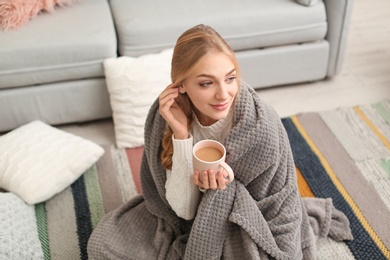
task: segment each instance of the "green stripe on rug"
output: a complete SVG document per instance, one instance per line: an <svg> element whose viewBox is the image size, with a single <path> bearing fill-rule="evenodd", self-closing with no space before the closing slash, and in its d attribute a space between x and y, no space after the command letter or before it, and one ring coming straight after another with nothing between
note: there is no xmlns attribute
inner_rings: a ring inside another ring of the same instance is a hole
<svg viewBox="0 0 390 260"><path fill-rule="evenodd" d="M36 204L35 207L35 211L37 226L39 239L41 243L42 248L44 255L44 259L50 259L50 253L49 240L47 230L47 224L46 211L45 204L43 201L42 203Z"/></svg>
<svg viewBox="0 0 390 260"><path fill-rule="evenodd" d="M93 230L97 225L98 223L105 213L103 199L99 182L96 164L95 164L87 170L84 175L87 196L89 203L91 218L92 226Z"/></svg>
<svg viewBox="0 0 390 260"><path fill-rule="evenodd" d="M390 177L390 160L382 159L380 162L380 163L382 167L385 171L386 172L387 172L389 179Z"/></svg>
<svg viewBox="0 0 390 260"><path fill-rule="evenodd" d="M368 160L356 163L356 164L363 175L375 189L381 199L386 205L389 210L390 208L390 179L389 173L382 167L387 165L381 165L381 161L387 159L371 159L373 160ZM378 210L369 209L373 212L379 216L385 215L390 216L390 212L384 213L386 212L381 212L380 214ZM390 223L390 219L386 222ZM390 243L389 246L390 249ZM390 242L390 237L389 240Z"/></svg>
<svg viewBox="0 0 390 260"><path fill-rule="evenodd" d="M388 124L390 124L390 101L387 100L387 101L380 102L372 105L372 107L376 109L377 111Z"/></svg>

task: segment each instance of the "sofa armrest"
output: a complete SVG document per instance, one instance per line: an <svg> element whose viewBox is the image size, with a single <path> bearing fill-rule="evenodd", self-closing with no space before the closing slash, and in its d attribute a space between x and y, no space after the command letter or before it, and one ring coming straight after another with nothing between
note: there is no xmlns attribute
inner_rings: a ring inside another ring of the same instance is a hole
<svg viewBox="0 0 390 260"><path fill-rule="evenodd" d="M354 0L324 0L324 5L325 3L328 25L328 30L327 34L325 38L328 40L330 47L328 68L327 75L328 77L332 77L339 73L341 69L345 54L345 50L346 46L349 28L353 4Z"/></svg>

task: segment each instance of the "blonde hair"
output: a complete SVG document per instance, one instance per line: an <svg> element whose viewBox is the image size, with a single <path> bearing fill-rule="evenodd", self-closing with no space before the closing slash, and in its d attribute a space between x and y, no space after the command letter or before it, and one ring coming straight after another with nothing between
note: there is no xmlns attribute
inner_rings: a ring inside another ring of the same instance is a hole
<svg viewBox="0 0 390 260"><path fill-rule="evenodd" d="M185 31L178 39L175 46L172 59L171 68L171 80L179 87L185 79L186 79L191 71L205 55L212 52L223 53L229 57L235 66L237 78L239 78L239 67L234 52L222 37L212 28L206 25L200 24ZM168 128L164 135L162 143L163 149L161 155L162 165L167 169L171 169L172 165L173 145L172 140L173 130L168 126ZM180 94L175 100L177 104L183 111L187 117L188 128L189 130L192 122L192 103L187 94Z"/></svg>

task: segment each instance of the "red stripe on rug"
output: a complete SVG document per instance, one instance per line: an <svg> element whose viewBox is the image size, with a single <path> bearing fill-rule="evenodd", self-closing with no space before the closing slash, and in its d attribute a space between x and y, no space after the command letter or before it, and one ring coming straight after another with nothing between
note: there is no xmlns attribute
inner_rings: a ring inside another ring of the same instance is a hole
<svg viewBox="0 0 390 260"><path fill-rule="evenodd" d="M129 164L133 177L134 182L138 193L140 194L142 191L140 180L140 169L142 158L144 147L142 146L143 147L130 148L126 148L126 152Z"/></svg>

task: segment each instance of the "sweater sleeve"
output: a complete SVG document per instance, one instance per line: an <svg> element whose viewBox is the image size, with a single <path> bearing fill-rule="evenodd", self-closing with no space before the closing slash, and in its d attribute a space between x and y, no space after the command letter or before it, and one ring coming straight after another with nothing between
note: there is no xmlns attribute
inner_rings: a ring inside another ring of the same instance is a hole
<svg viewBox="0 0 390 260"><path fill-rule="evenodd" d="M192 156L193 138L191 135L188 139L182 140L177 140L173 138L173 157L172 170L167 170L167 180L165 185L166 189L166 197L168 202L177 215L183 219L190 220L195 217L199 202L200 196L200 192L197 186L193 182L193 171Z"/></svg>

